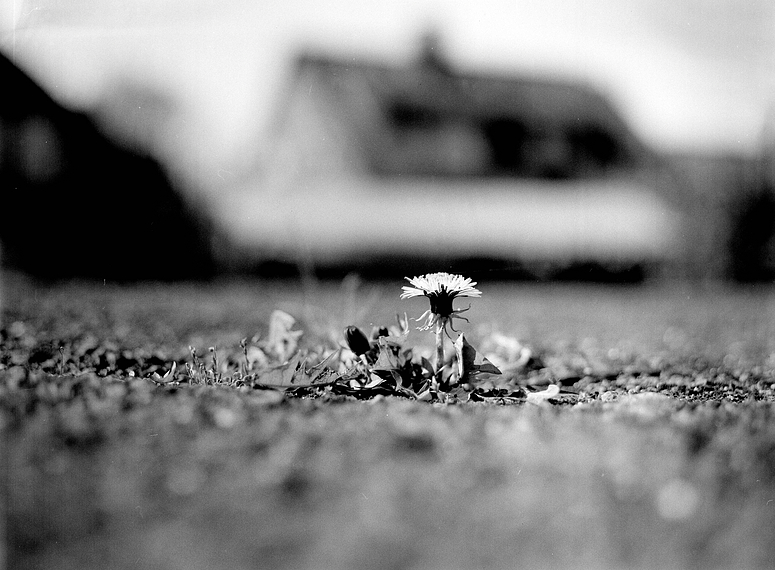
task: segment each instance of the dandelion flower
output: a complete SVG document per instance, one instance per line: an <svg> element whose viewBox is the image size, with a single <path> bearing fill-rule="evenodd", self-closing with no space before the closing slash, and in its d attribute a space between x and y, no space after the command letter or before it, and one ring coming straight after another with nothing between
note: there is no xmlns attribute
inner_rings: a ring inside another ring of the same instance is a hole
<svg viewBox="0 0 775 570"><path fill-rule="evenodd" d="M426 319L426 324L418 329L422 330L429 330L437 325L441 325L445 329L450 320L454 318L465 319L459 315L469 309L454 310L452 303L456 297L480 297L482 292L474 287L477 283L460 275L439 272L412 278L406 278L412 286L402 286L403 292L400 299L406 299L419 296L426 296L430 302L430 309L417 319L418 321Z"/></svg>
<svg viewBox="0 0 775 570"><path fill-rule="evenodd" d="M433 387L436 392L444 363L444 334L450 335L446 330L448 325L454 330L450 323L455 318L467 320L459 314L469 309L455 310L453 306L453 300L458 297L480 297L482 292L475 288L476 282L459 275L440 272L407 279L412 286L402 286L401 299L424 296L430 300L430 308L416 320L419 321L425 320L425 324L418 330L429 330L434 329L436 336L436 377L433 381Z"/></svg>

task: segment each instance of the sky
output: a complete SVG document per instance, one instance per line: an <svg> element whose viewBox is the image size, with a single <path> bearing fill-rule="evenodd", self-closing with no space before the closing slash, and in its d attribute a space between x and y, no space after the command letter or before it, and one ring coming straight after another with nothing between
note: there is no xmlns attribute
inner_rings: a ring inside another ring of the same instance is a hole
<svg viewBox="0 0 775 570"><path fill-rule="evenodd" d="M222 185L259 165L271 142L267 134L274 111L279 108L295 54L303 48L397 64L411 61L422 33L430 29L439 32L451 63L462 70L515 74L528 72L583 79L607 93L636 132L651 145L670 150L700 150L754 154L760 149L762 128L775 105L775 2L768 0L471 0L45 0L0 0L0 49L42 85L57 100L75 109L93 109L109 130L144 145L176 171L204 186Z"/></svg>

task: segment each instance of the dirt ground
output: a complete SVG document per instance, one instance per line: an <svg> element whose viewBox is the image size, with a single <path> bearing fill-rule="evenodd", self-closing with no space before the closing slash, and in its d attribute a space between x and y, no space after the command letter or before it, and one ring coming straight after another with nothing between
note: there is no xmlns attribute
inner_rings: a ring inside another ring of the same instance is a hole
<svg viewBox="0 0 775 570"><path fill-rule="evenodd" d="M423 300L398 301L401 283L370 286L356 283L295 285L261 282L119 287L100 283L41 284L6 274L0 350L0 422L5 549L0 554L7 568L289 569L666 568L772 568L775 561L775 289L554 286L479 283L484 297L473 300L465 330L476 345L502 358L510 389L528 391L555 382L564 388L560 397L538 406L520 399L440 404L389 396L359 400L333 394L304 397L241 385L153 381L175 361L182 370L191 359L190 345L203 354L216 345L224 370L239 366L241 338L266 334L270 312L277 307L297 317L302 349L340 343L344 326L389 323L398 310L419 317ZM492 344L497 335L516 340L534 355L530 364L517 367ZM412 332L409 340L430 355L432 348L427 333Z"/></svg>

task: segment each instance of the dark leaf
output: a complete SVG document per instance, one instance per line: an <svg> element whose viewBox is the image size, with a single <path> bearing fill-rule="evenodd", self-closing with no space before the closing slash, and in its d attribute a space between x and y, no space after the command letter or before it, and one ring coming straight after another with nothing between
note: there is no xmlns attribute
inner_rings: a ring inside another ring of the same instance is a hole
<svg viewBox="0 0 775 570"><path fill-rule="evenodd" d="M427 358L423 357L421 359L421 365L423 369L427 372L429 377L431 377L435 375L435 370L433 366Z"/></svg>
<svg viewBox="0 0 775 570"><path fill-rule="evenodd" d="M460 382L468 382L475 376L482 373L497 374L501 374L501 371L486 358L476 351L476 349L466 341L462 332L454 344L457 356L458 367L458 371Z"/></svg>

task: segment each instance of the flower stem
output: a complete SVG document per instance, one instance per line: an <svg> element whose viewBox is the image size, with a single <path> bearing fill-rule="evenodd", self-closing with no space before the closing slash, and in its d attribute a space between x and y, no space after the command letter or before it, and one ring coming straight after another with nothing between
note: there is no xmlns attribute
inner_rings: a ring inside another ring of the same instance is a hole
<svg viewBox="0 0 775 570"><path fill-rule="evenodd" d="M433 392L438 392L438 384L442 377L442 369L444 365L444 332L446 323L446 319L440 318L436 325L436 373L433 378L432 383Z"/></svg>

